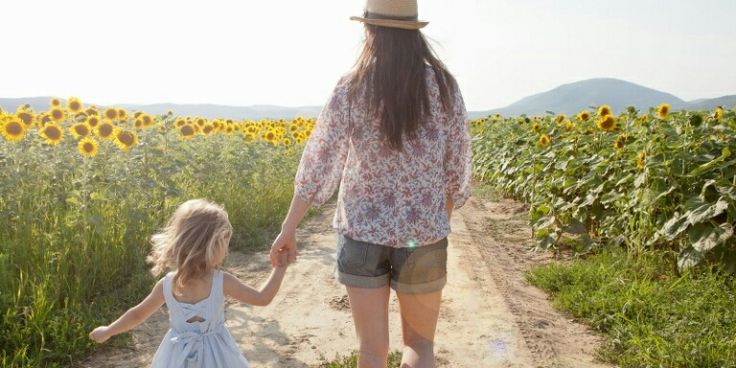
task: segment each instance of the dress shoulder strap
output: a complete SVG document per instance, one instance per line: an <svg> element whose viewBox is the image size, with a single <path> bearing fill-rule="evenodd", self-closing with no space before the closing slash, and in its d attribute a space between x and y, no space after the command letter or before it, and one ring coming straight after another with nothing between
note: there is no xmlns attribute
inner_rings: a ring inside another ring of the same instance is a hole
<svg viewBox="0 0 736 368"><path fill-rule="evenodd" d="M163 291L167 307L170 309L177 304L176 300L173 296L173 284L172 286L173 280L174 272L170 272L163 278Z"/></svg>

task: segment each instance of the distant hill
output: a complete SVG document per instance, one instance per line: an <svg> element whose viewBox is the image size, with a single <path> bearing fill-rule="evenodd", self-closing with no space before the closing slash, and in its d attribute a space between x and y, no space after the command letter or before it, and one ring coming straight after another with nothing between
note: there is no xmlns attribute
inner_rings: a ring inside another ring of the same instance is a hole
<svg viewBox="0 0 736 368"><path fill-rule="evenodd" d="M317 117L321 110L321 106L288 107L267 105L239 106L232 106L208 104L177 104L163 103L161 104L142 105L128 104L119 104L113 106L124 108L130 111L142 111L152 114L163 114L170 111L182 116L199 116L211 119L217 118L234 119L261 119L265 118L276 119L292 119L299 116L304 117ZM30 104L34 111L43 111L48 110L51 97L33 97L31 98L0 98L0 107L8 111L15 111L21 104ZM85 101L85 105L90 104ZM96 106L105 107L100 105Z"/></svg>
<svg viewBox="0 0 736 368"><path fill-rule="evenodd" d="M504 108L470 113L471 119L498 113L505 116L512 116L524 114L531 115L541 115L550 112L572 115L594 106L609 104L615 112L623 111L629 106L633 106L643 111L665 102L671 104L673 109L691 109L695 110L708 109L713 109L718 106L733 107L736 103L736 96L729 96L713 99L704 99L687 102L671 94L656 90L618 79L604 78L600 79L592 79L563 85L546 92L533 95L522 99Z"/></svg>
<svg viewBox="0 0 736 368"><path fill-rule="evenodd" d="M609 104L615 112L621 112L629 106L633 106L643 111L665 102L670 103L673 109L711 110L719 106L730 108L736 106L736 95L727 96L710 99L701 99L688 102L670 94L618 79L603 78L586 80L560 86L552 90L527 97L506 107L492 110L468 112L471 119L499 113L505 116L546 114L548 111L570 115L577 114L579 111L604 104ZM162 114L171 110L177 115L188 116L199 116L211 119L216 118L239 119L291 119L299 116L306 117L317 117L321 109L320 106L286 107L269 105L231 106L208 104L177 104L163 103L161 104L141 105L121 104L116 106L125 108L131 111L143 111L153 114ZM0 98L0 107L13 112L21 104L30 104L36 112L48 110L50 97L33 97L31 98Z"/></svg>

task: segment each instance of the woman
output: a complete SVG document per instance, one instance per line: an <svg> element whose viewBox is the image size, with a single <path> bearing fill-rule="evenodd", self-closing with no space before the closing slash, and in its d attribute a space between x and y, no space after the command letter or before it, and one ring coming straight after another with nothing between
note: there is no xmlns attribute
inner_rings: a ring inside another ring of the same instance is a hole
<svg viewBox="0 0 736 368"><path fill-rule="evenodd" d="M359 367L385 367L389 348L388 311L390 288L396 290L402 319L403 349L403 367L432 367L434 363L433 344L442 291L446 282L447 238L452 210L461 207L469 196L471 180L471 163L470 140L464 103L455 80L432 50L419 30L429 23L417 20L417 0L368 0L364 16L350 18L365 23L365 45L353 71L341 79L324 109L305 148L296 177L294 198L280 234L273 244L271 254L274 265L279 265L277 254L288 251L290 262L296 259L296 228L310 206L318 206L329 200L340 182L334 225L338 233L337 279L346 286L360 347Z"/></svg>

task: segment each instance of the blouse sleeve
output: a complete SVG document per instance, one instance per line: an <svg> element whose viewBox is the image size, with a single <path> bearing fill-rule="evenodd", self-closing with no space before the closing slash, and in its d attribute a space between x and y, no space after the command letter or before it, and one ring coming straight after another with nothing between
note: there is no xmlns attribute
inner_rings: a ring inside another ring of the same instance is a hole
<svg viewBox="0 0 736 368"><path fill-rule="evenodd" d="M447 125L448 129L447 136L447 145L445 153L445 160L446 196L453 201L455 210L462 207L470 196L472 180L472 162L471 139L467 114L463 98L459 90L458 90L455 97L454 106Z"/></svg>
<svg viewBox="0 0 736 368"><path fill-rule="evenodd" d="M315 206L320 206L330 199L341 180L348 153L349 141L349 125L347 119L347 91L341 80L340 82L320 114L314 129L305 146L297 172L295 180L295 195L301 199Z"/></svg>

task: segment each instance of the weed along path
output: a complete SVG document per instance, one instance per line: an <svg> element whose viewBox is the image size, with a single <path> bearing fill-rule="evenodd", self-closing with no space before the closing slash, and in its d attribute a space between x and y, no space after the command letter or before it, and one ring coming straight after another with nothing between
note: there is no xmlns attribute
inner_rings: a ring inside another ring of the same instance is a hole
<svg viewBox="0 0 736 368"><path fill-rule="evenodd" d="M552 255L527 251L530 235L524 206L512 201L488 202L472 197L467 205L453 216L448 264L448 283L444 293L436 343L437 367L608 367L594 361L593 353L600 340L585 327L553 310L545 294L527 283L523 273L535 264L550 261ZM335 268L335 236L330 224L335 208L328 208L302 226L299 231L300 255L298 262L290 267L280 293L269 307L257 307L229 304L226 313L228 327L253 367L315 367L339 354L348 355L356 346L349 304L343 286L337 283L333 275ZM82 367L116 367L147 366L168 327L167 315L162 311L133 332L134 348L107 347L77 366ZM228 269L252 284L257 284L268 275L270 266L265 251L250 255L232 253L228 262ZM392 293L391 310L391 350L400 348L400 322L397 303Z"/></svg>

